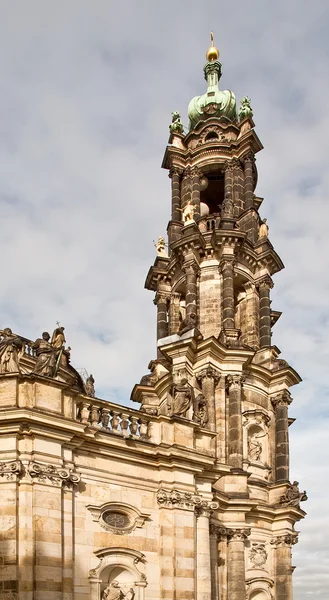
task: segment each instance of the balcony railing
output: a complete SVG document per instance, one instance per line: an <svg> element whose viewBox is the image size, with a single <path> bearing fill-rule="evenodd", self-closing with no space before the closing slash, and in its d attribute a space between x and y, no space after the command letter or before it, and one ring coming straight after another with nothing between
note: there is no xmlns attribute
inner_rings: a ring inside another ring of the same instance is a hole
<svg viewBox="0 0 329 600"><path fill-rule="evenodd" d="M132 438L144 440L150 440L151 421L138 411L131 410L122 408L106 402L95 401L88 401L80 403L77 408L77 420L83 424L96 428L102 431L127 438Z"/></svg>

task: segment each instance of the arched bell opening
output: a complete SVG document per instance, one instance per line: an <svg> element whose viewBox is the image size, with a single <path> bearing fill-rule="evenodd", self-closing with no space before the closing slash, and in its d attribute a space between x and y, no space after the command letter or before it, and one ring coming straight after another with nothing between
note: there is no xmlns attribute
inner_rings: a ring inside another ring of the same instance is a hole
<svg viewBox="0 0 329 600"><path fill-rule="evenodd" d="M224 174L218 171L214 172L205 172L201 182L200 199L200 203L207 206L209 210L209 217L213 219L216 226L216 220L220 219L221 210L221 206L223 202L225 193L225 188Z"/></svg>

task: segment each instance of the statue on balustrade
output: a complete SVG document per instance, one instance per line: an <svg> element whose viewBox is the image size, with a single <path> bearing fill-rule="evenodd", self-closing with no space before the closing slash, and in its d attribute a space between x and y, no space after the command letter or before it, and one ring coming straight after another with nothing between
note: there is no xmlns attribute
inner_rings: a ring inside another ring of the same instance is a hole
<svg viewBox="0 0 329 600"><path fill-rule="evenodd" d="M133 600L135 595L132 588L125 594L122 590L119 583L116 579L108 586L107 586L102 595L102 600Z"/></svg>
<svg viewBox="0 0 329 600"><path fill-rule="evenodd" d="M94 387L95 380L92 374L90 374L86 380L85 385L85 387L86 395L90 397L95 397L95 385Z"/></svg>
<svg viewBox="0 0 329 600"><path fill-rule="evenodd" d="M282 505L299 507L300 501L307 501L307 496L306 491L300 492L299 487L299 482L294 480L293 484L289 484L289 486L283 496L281 496L280 503Z"/></svg>
<svg viewBox="0 0 329 600"><path fill-rule="evenodd" d="M181 120L179 111L175 111L171 113L172 117L172 122L169 127L171 133L176 133L183 134L184 129Z"/></svg>
<svg viewBox="0 0 329 600"><path fill-rule="evenodd" d="M179 383L173 383L168 394L167 407L169 416L186 416L186 413L194 402L194 394L192 386L188 382L187 378L183 377Z"/></svg>
<svg viewBox="0 0 329 600"><path fill-rule="evenodd" d="M158 239L157 243L154 243L157 253L158 256L168 257L168 253L167 255L165 240L163 236L159 236Z"/></svg>
<svg viewBox="0 0 329 600"><path fill-rule="evenodd" d="M47 331L42 333L42 338L38 338L32 345L32 347L36 352L37 360L34 368L32 373L48 377L53 377L55 372L56 364L56 360L58 352L52 345L49 340L50 340L50 335Z"/></svg>
<svg viewBox="0 0 329 600"><path fill-rule="evenodd" d="M51 341L51 345L55 348L59 349L64 348L64 345L66 342L65 338L64 333L65 328L61 326L61 327L56 328L53 333Z"/></svg>
<svg viewBox="0 0 329 600"><path fill-rule="evenodd" d="M182 319L180 325L178 335L182 336L185 333L195 328L196 328L196 313L192 313L184 319Z"/></svg>
<svg viewBox="0 0 329 600"><path fill-rule="evenodd" d="M19 362L21 357L24 352L24 345L22 340L17 335L13 334L11 328L6 328L1 332L0 349L0 373L11 373L20 372Z"/></svg>
<svg viewBox="0 0 329 600"><path fill-rule="evenodd" d="M233 218L234 204L232 198L232 194L229 192L227 192L221 206L221 214L222 218L229 218L229 219Z"/></svg>
<svg viewBox="0 0 329 600"><path fill-rule="evenodd" d="M203 394L201 392L195 399L193 420L198 423L199 423L201 427L205 427L208 422L209 417L208 414L208 409L207 402Z"/></svg>

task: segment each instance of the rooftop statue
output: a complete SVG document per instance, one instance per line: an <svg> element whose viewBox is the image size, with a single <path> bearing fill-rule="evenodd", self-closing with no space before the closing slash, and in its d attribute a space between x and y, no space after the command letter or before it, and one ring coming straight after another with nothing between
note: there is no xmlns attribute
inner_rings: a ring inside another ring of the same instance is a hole
<svg viewBox="0 0 329 600"><path fill-rule="evenodd" d="M196 209L195 205L189 200L188 201L184 208L183 209L179 209L182 213L183 222L186 224L193 222L194 222L194 216Z"/></svg>
<svg viewBox="0 0 329 600"><path fill-rule="evenodd" d="M299 487L299 482L294 480L293 484L289 484L289 486L283 496L281 496L280 503L283 505L299 507L300 501L307 501L307 496L306 491L300 492Z"/></svg>
<svg viewBox="0 0 329 600"><path fill-rule="evenodd" d="M20 337L19 337L11 332L13 331L9 328L5 328L1 333L0 350L0 373L11 373L20 372L19 362L22 355L24 351L24 346L23 342Z"/></svg>
<svg viewBox="0 0 329 600"><path fill-rule="evenodd" d="M267 220L265 217L261 222L259 228L259 238L268 237L268 234L269 228L267 224Z"/></svg>
<svg viewBox="0 0 329 600"><path fill-rule="evenodd" d="M183 134L184 130L183 124L182 124L180 116L180 112L175 111L171 113L172 115L172 122L169 127L171 133L176 133Z"/></svg>
<svg viewBox="0 0 329 600"><path fill-rule="evenodd" d="M95 397L95 385L94 387L95 380L92 374L90 374L87 379L85 383L85 387L86 395L90 397Z"/></svg>
<svg viewBox="0 0 329 600"><path fill-rule="evenodd" d="M241 121L247 118L252 118L253 116L253 112L251 106L251 100L247 97L243 97L240 102L239 119Z"/></svg>
<svg viewBox="0 0 329 600"><path fill-rule="evenodd" d="M163 256L167 257L168 256L166 250L165 246L166 246L164 237L159 235L157 243L154 243L154 245L157 251L157 253L159 256Z"/></svg>
<svg viewBox="0 0 329 600"><path fill-rule="evenodd" d="M57 351L50 342L50 335L47 331L42 333L42 338L38 338L32 345L32 347L36 352L37 360L34 368L33 373L41 375L48 377L53 377L55 372L56 365Z"/></svg>
<svg viewBox="0 0 329 600"><path fill-rule="evenodd" d="M190 130L194 128L200 120L204 120L211 116L219 117L224 116L231 120L236 120L236 101L234 93L228 90L221 91L218 84L221 76L221 64L218 60L219 56L219 51L214 45L214 37L211 33L211 45L206 54L207 62L204 68L204 75L207 82L207 92L203 95L194 97L190 102L188 107L189 125Z"/></svg>

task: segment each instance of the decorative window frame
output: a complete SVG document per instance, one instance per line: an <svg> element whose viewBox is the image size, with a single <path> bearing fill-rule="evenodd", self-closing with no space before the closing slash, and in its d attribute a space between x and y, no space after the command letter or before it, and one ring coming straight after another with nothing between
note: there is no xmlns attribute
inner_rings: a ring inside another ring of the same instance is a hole
<svg viewBox="0 0 329 600"><path fill-rule="evenodd" d="M147 585L147 579L145 573L145 555L139 551L120 547L115 547L111 548L106 548L95 552L95 556L99 559L99 564L93 569L89 571L90 593L91 600L100 600L102 580L102 572L108 567L120 567L125 569L131 573L135 578L134 585L137 589L137 594L134 600L144 600L144 592Z"/></svg>
<svg viewBox="0 0 329 600"><path fill-rule="evenodd" d="M91 513L93 521L98 522L102 528L115 534L122 535L131 533L135 528L144 526L145 520L151 516L147 513L143 513L136 508L128 504L119 502L107 502L100 506L88 505L87 508ZM121 529L113 526L106 522L104 515L109 512L124 514L129 520L129 524Z"/></svg>

